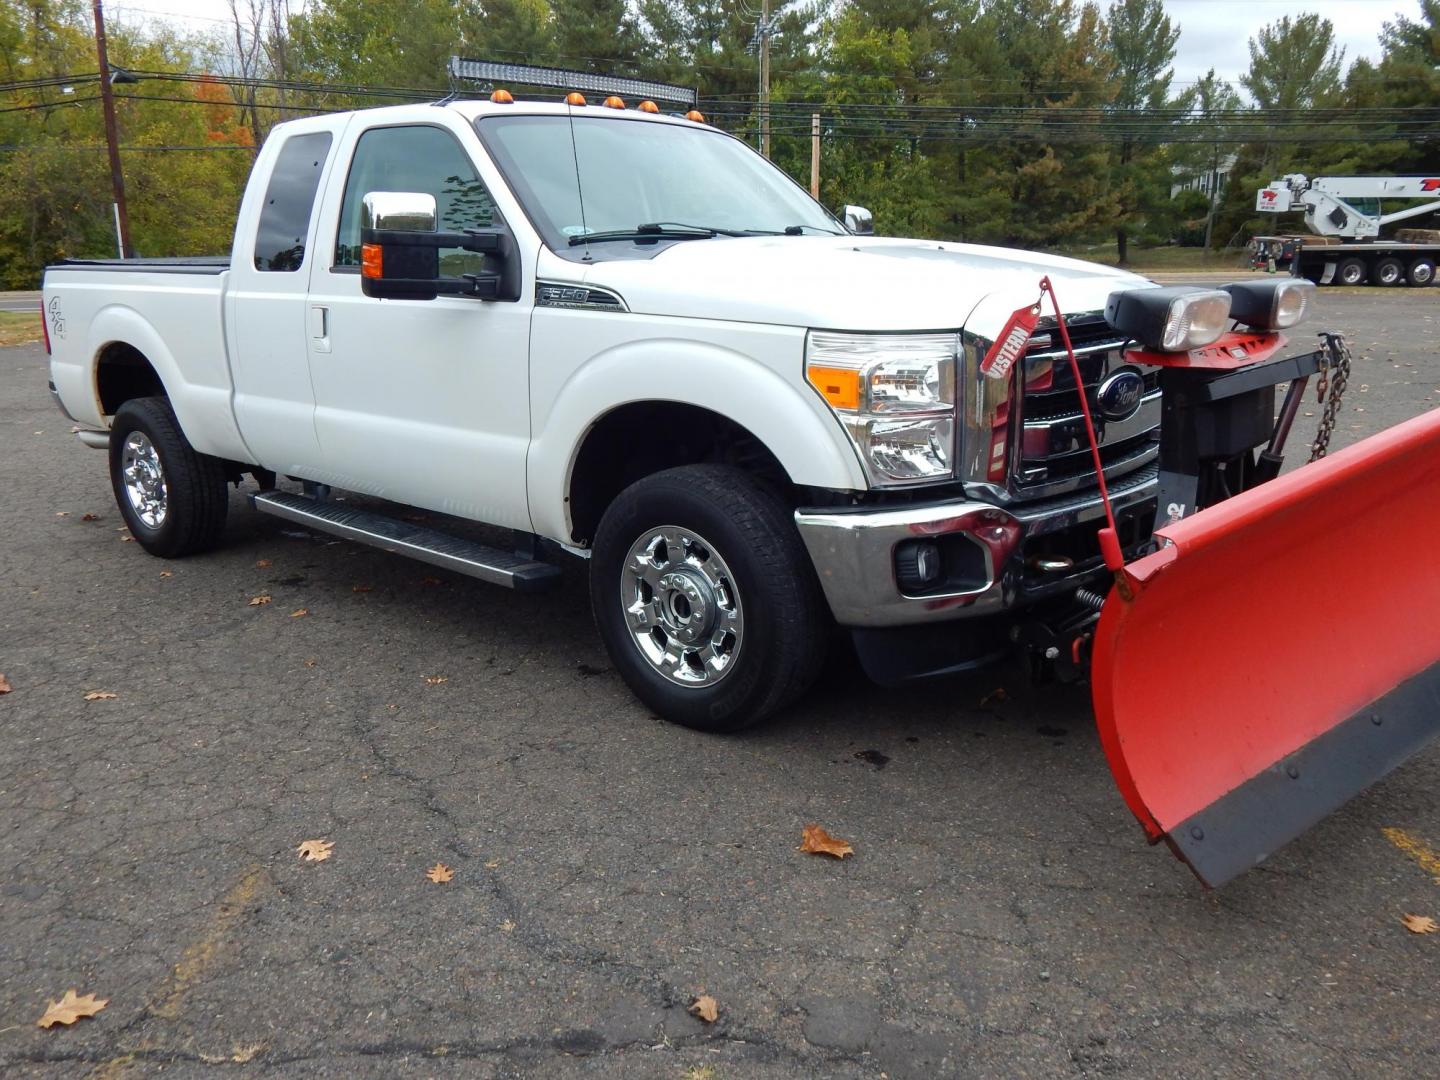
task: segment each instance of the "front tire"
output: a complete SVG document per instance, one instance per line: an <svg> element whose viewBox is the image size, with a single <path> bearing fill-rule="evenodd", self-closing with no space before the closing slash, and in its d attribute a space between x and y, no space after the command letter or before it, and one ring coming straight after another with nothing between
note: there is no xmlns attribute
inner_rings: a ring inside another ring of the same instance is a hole
<svg viewBox="0 0 1440 1080"><path fill-rule="evenodd" d="M614 666L637 697L663 718L700 731L734 732L758 722L796 698L813 682L823 662L829 617L808 557L787 506L748 474L732 467L703 465L670 469L642 479L621 493L602 516L594 541L589 584L596 623Z"/></svg>
<svg viewBox="0 0 1440 1080"><path fill-rule="evenodd" d="M185 437L167 398L150 397L127 400L116 413L111 428L109 455L112 486L120 513L135 539L148 553L168 559L197 553L216 547L222 537L228 508L228 489L222 460L196 451Z"/></svg>

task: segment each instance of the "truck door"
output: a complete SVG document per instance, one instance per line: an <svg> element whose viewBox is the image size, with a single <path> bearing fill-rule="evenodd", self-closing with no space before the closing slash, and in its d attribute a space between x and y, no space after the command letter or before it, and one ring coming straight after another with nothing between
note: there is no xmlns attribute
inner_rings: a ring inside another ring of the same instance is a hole
<svg viewBox="0 0 1440 1080"><path fill-rule="evenodd" d="M359 263L362 200L369 191L424 192L436 197L439 230L454 231L497 224L497 209L476 162L491 170L472 130L441 121L351 129L348 175L331 183L322 213L328 244L310 272L307 337L316 408L315 421L326 478L332 485L507 527L530 530L525 484L525 461L529 438L528 347L533 267L528 267L521 302L491 302L451 295L424 301L367 298L362 292ZM440 251L442 273L452 276L479 269L480 256L455 249Z"/></svg>
<svg viewBox="0 0 1440 1080"><path fill-rule="evenodd" d="M306 122L306 129L293 133L278 128L259 155L240 215L225 303L228 342L234 388L233 405L238 426L257 463L283 473L307 476L319 465L319 447L314 428L314 405L307 359L305 320L306 293L319 214L315 213L318 192L322 192L344 119ZM329 130L315 130L328 122Z"/></svg>

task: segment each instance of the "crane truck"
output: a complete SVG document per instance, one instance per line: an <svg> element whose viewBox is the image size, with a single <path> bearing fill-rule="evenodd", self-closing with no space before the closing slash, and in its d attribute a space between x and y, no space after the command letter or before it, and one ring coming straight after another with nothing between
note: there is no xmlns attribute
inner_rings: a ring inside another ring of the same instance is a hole
<svg viewBox="0 0 1440 1080"><path fill-rule="evenodd" d="M223 543L232 483L249 482L253 510L523 592L556 585L564 562L584 563L598 632L619 675L656 715L708 732L738 731L793 701L819 676L824 648L844 630L866 671L885 684L974 666L1018 646L1090 680L1101 739L1123 795L1153 841L1165 840L1210 885L1247 869L1440 733L1440 569L1392 554L1440 533L1440 410L1324 456L1350 357L1338 335L1291 351L1284 336L1313 310L1314 284L1297 279L1165 287L1110 267L973 244L875 237L860 207L833 216L770 162L693 111L677 116L620 94L676 91L574 74L581 88L561 101L522 101L509 93L290 120L275 127L256 158L228 258L69 260L46 268L43 303L53 393L86 445L106 452L116 501L138 549L164 559L202 553ZM1308 380L1328 383L1327 418L1310 464L1277 476L1284 443ZM480 597L533 621L544 616L521 601ZM509 66L516 81L573 76ZM412 523L417 510L450 518L441 528Z"/></svg>
<svg viewBox="0 0 1440 1080"><path fill-rule="evenodd" d="M1440 211L1440 177L1414 176L1363 176L1307 178L1304 174L1289 174L1257 191L1256 211L1267 213L1303 212L1305 224L1318 240L1289 236L1256 236L1251 247L1263 262L1288 260L1291 273L1323 285L1407 285L1421 287L1433 285L1440 254L1440 230L1400 230L1395 239L1380 239L1381 227ZM1383 201L1402 201L1402 207L1385 214Z"/></svg>

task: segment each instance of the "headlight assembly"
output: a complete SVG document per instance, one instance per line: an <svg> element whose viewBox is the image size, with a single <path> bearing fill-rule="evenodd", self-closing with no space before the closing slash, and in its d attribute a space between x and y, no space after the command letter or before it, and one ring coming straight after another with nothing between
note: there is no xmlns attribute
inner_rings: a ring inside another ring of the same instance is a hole
<svg viewBox="0 0 1440 1080"><path fill-rule="evenodd" d="M1227 292L1190 286L1132 289L1110 293L1104 316L1109 325L1150 349L1169 352L1181 352L1211 344L1223 335L1230 319L1231 296Z"/></svg>
<svg viewBox="0 0 1440 1080"><path fill-rule="evenodd" d="M1260 330L1280 330L1293 326L1304 319L1313 300L1316 285L1304 278L1274 281L1234 283L1220 286L1231 297L1230 317L1245 325Z"/></svg>
<svg viewBox="0 0 1440 1080"><path fill-rule="evenodd" d="M955 374L959 339L956 333L895 335L810 332L806 343L806 378L837 413L858 451L875 486L895 486L950 478L954 475Z"/></svg>

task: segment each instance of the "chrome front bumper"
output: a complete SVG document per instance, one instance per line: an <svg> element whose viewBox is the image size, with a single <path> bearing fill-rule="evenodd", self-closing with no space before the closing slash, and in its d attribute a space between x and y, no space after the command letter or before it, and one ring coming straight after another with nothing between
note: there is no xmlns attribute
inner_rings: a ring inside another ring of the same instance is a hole
<svg viewBox="0 0 1440 1080"><path fill-rule="evenodd" d="M887 508L799 509L794 517L833 613L840 625L854 627L893 627L966 618L1003 611L1024 600L1019 585L1025 539L1096 524L1105 517L1098 491L1003 509L985 502L966 501ZM903 540L953 538L977 545L980 573L961 590L911 595L902 592L895 577L895 549ZM1112 505L1118 514L1156 497L1156 469L1153 465L1111 483ZM1089 564L1069 574L1057 574L1047 582L1047 595L1071 581L1077 587L1096 575L1096 567Z"/></svg>

